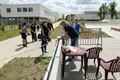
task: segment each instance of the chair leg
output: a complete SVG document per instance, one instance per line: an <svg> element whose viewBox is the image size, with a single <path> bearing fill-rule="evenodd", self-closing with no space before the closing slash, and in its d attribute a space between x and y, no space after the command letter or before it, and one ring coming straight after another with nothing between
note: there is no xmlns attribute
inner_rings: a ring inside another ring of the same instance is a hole
<svg viewBox="0 0 120 80"><path fill-rule="evenodd" d="M84 67L85 73L85 78L86 80L86 76L88 64L87 54L85 54L84 57L84 65L85 69Z"/></svg>
<svg viewBox="0 0 120 80"><path fill-rule="evenodd" d="M94 59L94 64L96 60L97 59Z"/></svg>
<svg viewBox="0 0 120 80"><path fill-rule="evenodd" d="M65 65L65 57L67 56L63 55L62 64L62 79L64 77L64 73Z"/></svg>
<svg viewBox="0 0 120 80"><path fill-rule="evenodd" d="M96 73L96 78L97 76L99 71L100 65L100 59L97 59L98 65Z"/></svg>
<svg viewBox="0 0 120 80"><path fill-rule="evenodd" d="M99 71L100 65L98 65L96 73L96 78L97 76Z"/></svg>
<svg viewBox="0 0 120 80"><path fill-rule="evenodd" d="M83 66L83 56L81 56L81 69Z"/></svg>
<svg viewBox="0 0 120 80"><path fill-rule="evenodd" d="M108 72L109 71L105 70L105 80L109 80L107 79L108 77Z"/></svg>

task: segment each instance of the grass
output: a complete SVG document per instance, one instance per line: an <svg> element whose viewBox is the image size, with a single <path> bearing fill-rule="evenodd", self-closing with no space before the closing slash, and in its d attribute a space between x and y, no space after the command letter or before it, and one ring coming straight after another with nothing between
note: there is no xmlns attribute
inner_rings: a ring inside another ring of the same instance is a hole
<svg viewBox="0 0 120 80"><path fill-rule="evenodd" d="M56 37L60 35L62 30L62 26L59 26L55 28L55 29L51 34L51 38L53 39L58 38Z"/></svg>
<svg viewBox="0 0 120 80"><path fill-rule="evenodd" d="M41 57L33 58L27 57L29 58L16 58L12 60L7 64L3 66L0 70L0 80L43 80L43 78L45 74L47 67L47 66L49 62L50 58L46 57Z"/></svg>
<svg viewBox="0 0 120 80"><path fill-rule="evenodd" d="M19 35L19 30L17 28L16 30L12 30L1 32L0 33L0 41L1 41L14 37Z"/></svg>

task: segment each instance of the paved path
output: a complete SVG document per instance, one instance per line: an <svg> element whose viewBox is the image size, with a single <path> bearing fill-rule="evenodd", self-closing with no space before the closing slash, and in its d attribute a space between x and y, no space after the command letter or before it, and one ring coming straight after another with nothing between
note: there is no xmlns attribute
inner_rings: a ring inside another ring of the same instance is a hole
<svg viewBox="0 0 120 80"><path fill-rule="evenodd" d="M16 57L37 57L41 55L41 50L40 45L41 47L41 41L36 41L38 42L31 43L32 39L31 41L31 36L29 36L27 37L28 43L29 41L28 47L23 48L22 45L22 41L21 36L19 36L3 41L0 42L0 68L5 64L9 62L11 60ZM52 54L54 49L55 43L56 40L51 40L53 41L49 42L48 47L47 46L48 53L45 54L45 56L51 56L51 54ZM54 28L60 23L58 22L53 24Z"/></svg>
<svg viewBox="0 0 120 80"><path fill-rule="evenodd" d="M85 23L86 27L91 28L102 28L102 31L106 32L106 33L115 38L120 40L120 32L112 30L111 31L111 27L118 28L120 28L120 23L117 23L113 22L115 23L111 22L107 23L109 22L100 22L94 21L96 22L87 22Z"/></svg>

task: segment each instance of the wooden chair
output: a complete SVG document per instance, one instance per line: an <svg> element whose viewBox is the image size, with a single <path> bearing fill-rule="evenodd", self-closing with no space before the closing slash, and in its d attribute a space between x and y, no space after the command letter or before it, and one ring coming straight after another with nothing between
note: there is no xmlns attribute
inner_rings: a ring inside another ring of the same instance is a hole
<svg viewBox="0 0 120 80"><path fill-rule="evenodd" d="M101 50L102 52L102 48L100 47L93 47L91 48L90 48L86 50L87 52L87 56L84 57L86 57L85 60L85 77L86 79L86 74L88 66L88 59L94 59L94 64L95 62L95 60L99 58L99 54Z"/></svg>
<svg viewBox="0 0 120 80"><path fill-rule="evenodd" d="M104 61L103 59L99 58L98 61L98 66L96 74L97 77L98 74L100 65L105 71L105 80L108 80L108 72L111 72L112 74L116 72L120 72L120 57L115 58L117 59L113 59L109 61Z"/></svg>

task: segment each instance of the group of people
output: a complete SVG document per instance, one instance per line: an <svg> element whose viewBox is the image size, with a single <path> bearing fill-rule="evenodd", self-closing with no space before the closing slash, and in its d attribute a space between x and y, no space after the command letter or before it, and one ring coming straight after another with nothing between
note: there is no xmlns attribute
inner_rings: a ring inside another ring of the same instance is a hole
<svg viewBox="0 0 120 80"><path fill-rule="evenodd" d="M78 43L80 31L80 29L84 27L82 24L81 26L78 19L76 19L75 18L74 23L73 25L70 25L68 21L64 21L66 20L61 21L60 25L62 25L65 33L63 37L65 39L66 39L70 38L71 40L71 46L75 46L78 47ZM74 59L74 56L70 56L67 60L68 61L72 61L70 60Z"/></svg>
<svg viewBox="0 0 120 80"><path fill-rule="evenodd" d="M39 28L38 24L37 26L35 22L32 24L31 25L29 28L28 25L25 21L25 23L23 23L22 29L21 27L21 32L20 32L23 42L23 47L27 47L27 35L30 35L31 33L32 42L33 42L37 41L38 35L37 34L37 30L38 32L41 36L41 47L42 53L47 53L47 52L46 48L49 41L51 41L51 31L54 31L53 25L51 21L49 20L45 21L42 21ZM30 30L31 31L28 31L28 27ZM37 29L42 29L40 31Z"/></svg>

